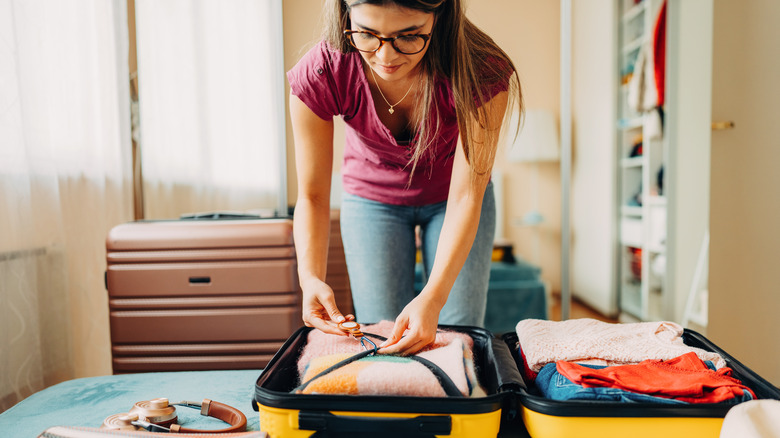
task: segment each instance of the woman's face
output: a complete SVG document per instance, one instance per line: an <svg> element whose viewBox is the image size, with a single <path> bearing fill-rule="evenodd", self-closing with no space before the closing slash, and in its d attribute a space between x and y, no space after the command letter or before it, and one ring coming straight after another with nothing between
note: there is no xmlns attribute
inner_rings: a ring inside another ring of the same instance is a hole
<svg viewBox="0 0 780 438"><path fill-rule="evenodd" d="M370 31L381 37L394 37L399 35L428 34L432 32L434 21L434 14L393 5L384 6L369 4L359 4L350 9L351 29L358 31ZM423 51L410 55L399 53L388 40L375 53L359 52L370 68L379 76L388 81L394 81L405 78L408 74L414 71L428 50L429 44L426 45Z"/></svg>

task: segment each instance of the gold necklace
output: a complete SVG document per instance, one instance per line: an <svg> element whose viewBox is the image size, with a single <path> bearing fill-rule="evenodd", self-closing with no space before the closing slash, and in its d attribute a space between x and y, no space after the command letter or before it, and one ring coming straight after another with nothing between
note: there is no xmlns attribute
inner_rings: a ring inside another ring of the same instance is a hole
<svg viewBox="0 0 780 438"><path fill-rule="evenodd" d="M414 85L414 81L403 97L395 104L390 104L384 95L379 85L375 75L370 65L369 70L371 73L381 97L389 106L388 112L393 115L394 111L394 107L401 103L407 96L410 92Z"/></svg>

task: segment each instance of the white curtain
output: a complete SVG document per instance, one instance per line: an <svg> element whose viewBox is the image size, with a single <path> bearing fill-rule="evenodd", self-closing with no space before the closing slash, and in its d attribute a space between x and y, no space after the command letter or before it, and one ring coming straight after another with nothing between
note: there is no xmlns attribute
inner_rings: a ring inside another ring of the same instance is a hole
<svg viewBox="0 0 780 438"><path fill-rule="evenodd" d="M230 210L257 213L267 213L286 205L285 176L280 154L285 152L284 83L281 0L136 0L136 11L140 113L140 143L143 173L144 214L147 219L176 218L183 214Z"/></svg>
<svg viewBox="0 0 780 438"><path fill-rule="evenodd" d="M127 17L125 0L0 0L0 411L33 392L68 378L111 373L107 298L104 283L106 233L114 225L132 219Z"/></svg>

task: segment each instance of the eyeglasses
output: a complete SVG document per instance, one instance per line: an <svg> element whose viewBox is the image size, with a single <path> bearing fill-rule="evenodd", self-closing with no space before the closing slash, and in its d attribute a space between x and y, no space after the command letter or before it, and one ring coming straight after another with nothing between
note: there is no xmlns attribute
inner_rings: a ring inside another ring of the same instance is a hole
<svg viewBox="0 0 780 438"><path fill-rule="evenodd" d="M399 53L409 55L416 54L422 51L425 47L430 38L431 34L420 34L400 35L393 37L385 38L368 31L362 31L344 30L344 34L351 45L359 51L373 53L377 52L385 42L390 42L393 48Z"/></svg>

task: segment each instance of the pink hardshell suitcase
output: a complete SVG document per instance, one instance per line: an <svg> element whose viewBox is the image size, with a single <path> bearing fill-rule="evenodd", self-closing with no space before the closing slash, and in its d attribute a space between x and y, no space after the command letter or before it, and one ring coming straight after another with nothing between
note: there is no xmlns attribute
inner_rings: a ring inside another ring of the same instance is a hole
<svg viewBox="0 0 780 438"><path fill-rule="evenodd" d="M290 335L300 326L301 312L291 218L196 219L140 221L118 225L110 231L106 241L107 255L106 285L108 290L113 369L114 373L166 371L263 368Z"/></svg>

